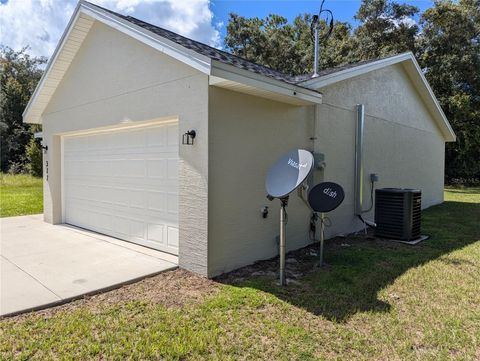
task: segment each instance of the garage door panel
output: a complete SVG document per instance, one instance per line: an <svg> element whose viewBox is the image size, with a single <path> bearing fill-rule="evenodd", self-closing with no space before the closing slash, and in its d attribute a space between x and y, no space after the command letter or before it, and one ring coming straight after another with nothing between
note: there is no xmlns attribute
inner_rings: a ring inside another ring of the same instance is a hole
<svg viewBox="0 0 480 361"><path fill-rule="evenodd" d="M64 137L64 164L63 169L65 220L68 223L126 240L172 253L178 254L178 124L170 124L146 128L68 137Z"/></svg>
<svg viewBox="0 0 480 361"><path fill-rule="evenodd" d="M147 176L150 178L165 179L167 175L167 160L165 159L151 159L147 160Z"/></svg>
<svg viewBox="0 0 480 361"><path fill-rule="evenodd" d="M147 238L153 242L158 242L163 245L165 237L164 236L164 232L165 226L162 224L149 223L147 227Z"/></svg>
<svg viewBox="0 0 480 361"><path fill-rule="evenodd" d="M161 130L155 129L152 130L152 131L147 134L147 146L150 147L166 147L167 145L167 141L168 133L169 132L165 131L168 127L169 126L165 126L165 128Z"/></svg>
<svg viewBox="0 0 480 361"><path fill-rule="evenodd" d="M167 209L166 207L167 212L174 215L178 215L178 194L172 193L171 194L167 194L166 200L167 202Z"/></svg>
<svg viewBox="0 0 480 361"><path fill-rule="evenodd" d="M174 159L170 158L167 160L168 169L167 167L167 178L170 180L178 180L178 170L179 172L178 165L178 159Z"/></svg>
<svg viewBox="0 0 480 361"><path fill-rule="evenodd" d="M143 210L146 208L147 204L147 195L145 191L143 190L130 190L129 193L130 207L135 208L139 208L137 209Z"/></svg>
<svg viewBox="0 0 480 361"><path fill-rule="evenodd" d="M147 205L148 210L153 211L165 212L166 210L166 196L164 192L154 192L150 191L149 193L148 191L148 207Z"/></svg>
<svg viewBox="0 0 480 361"><path fill-rule="evenodd" d="M168 246L176 248L178 248L179 242L178 243L179 237L179 231L177 227L168 227L168 233L167 231L168 237L167 242Z"/></svg>
<svg viewBox="0 0 480 361"><path fill-rule="evenodd" d="M175 126L172 125L167 128L167 145L170 146L177 146L179 143L178 131Z"/></svg>

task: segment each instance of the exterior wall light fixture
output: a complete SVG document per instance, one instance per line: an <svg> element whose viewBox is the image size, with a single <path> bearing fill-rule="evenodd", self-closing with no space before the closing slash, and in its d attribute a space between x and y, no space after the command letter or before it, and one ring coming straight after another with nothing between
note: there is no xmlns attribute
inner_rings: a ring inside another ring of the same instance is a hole
<svg viewBox="0 0 480 361"><path fill-rule="evenodd" d="M194 144L194 140L196 136L196 131L194 130L190 130L188 131L182 135L182 144L185 145L192 145Z"/></svg>

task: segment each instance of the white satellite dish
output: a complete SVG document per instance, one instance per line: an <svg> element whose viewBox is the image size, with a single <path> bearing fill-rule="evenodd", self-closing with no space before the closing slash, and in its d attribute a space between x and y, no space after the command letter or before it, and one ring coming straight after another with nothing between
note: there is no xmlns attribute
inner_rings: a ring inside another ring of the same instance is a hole
<svg viewBox="0 0 480 361"><path fill-rule="evenodd" d="M309 175L312 169L314 159L312 154L308 151L301 149L297 149L286 154L279 159L269 170L266 181L266 190L269 195L274 198L283 198L287 196L301 185Z"/></svg>
<svg viewBox="0 0 480 361"><path fill-rule="evenodd" d="M265 186L270 200L277 198L281 200L280 220L280 285L286 285L285 268L286 231L286 207L288 203L289 195L305 182L313 168L314 158L310 151L300 149L296 149L282 156L270 169L267 176Z"/></svg>

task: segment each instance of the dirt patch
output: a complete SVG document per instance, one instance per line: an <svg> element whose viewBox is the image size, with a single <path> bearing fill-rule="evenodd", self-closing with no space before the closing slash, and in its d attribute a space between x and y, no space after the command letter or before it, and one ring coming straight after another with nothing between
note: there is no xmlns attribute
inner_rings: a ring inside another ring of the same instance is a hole
<svg viewBox="0 0 480 361"><path fill-rule="evenodd" d="M37 316L48 318L59 312L72 311L79 308L87 309L93 312L98 312L111 305L119 305L134 301L143 302L153 304L159 304L167 308L180 308L188 305L202 302L208 296L217 292L219 288L218 283L185 270L178 269L170 271L164 272L158 275L144 279L138 282L120 287L120 288L90 296L86 296L81 299L59 306L35 312ZM13 317L19 319L23 317L27 317L32 314L30 313Z"/></svg>
<svg viewBox="0 0 480 361"><path fill-rule="evenodd" d="M319 264L319 243L313 243L303 248L286 253L286 269L287 283L297 285L302 283L302 278L309 274L318 270ZM276 281L278 277L279 258L278 256L271 259L259 261L253 264L230 272L222 275L215 278L215 281L227 284L238 284L250 278L255 277L271 278ZM362 234L357 236L341 237L336 237L326 241L324 247L324 253L333 252L343 248L348 248L363 242L374 242L385 243L384 241L373 236L373 233L370 229L366 235ZM327 271L331 268L324 262L323 269Z"/></svg>
<svg viewBox="0 0 480 361"><path fill-rule="evenodd" d="M319 243L308 246L298 250L288 252L286 256L286 274L288 283L293 284L299 283L303 277L312 272L318 271L319 255ZM259 261L253 264L216 277L215 280L221 283L230 284L238 284L249 278L256 277L271 278L276 280L278 277L278 256L271 259ZM335 247L339 247L335 244L344 241L343 237L338 239L333 239L328 241L329 245L325 245L325 249ZM323 266L328 269L328 264Z"/></svg>
<svg viewBox="0 0 480 361"><path fill-rule="evenodd" d="M176 270L165 272L153 277L147 278L134 284L124 286L119 289L113 291L92 296L86 299L90 302L115 303L120 303L132 301L144 301L150 303L161 304L167 308L174 307L181 307L187 304L200 302L208 295L214 293L219 286L213 281L182 269L176 269Z"/></svg>

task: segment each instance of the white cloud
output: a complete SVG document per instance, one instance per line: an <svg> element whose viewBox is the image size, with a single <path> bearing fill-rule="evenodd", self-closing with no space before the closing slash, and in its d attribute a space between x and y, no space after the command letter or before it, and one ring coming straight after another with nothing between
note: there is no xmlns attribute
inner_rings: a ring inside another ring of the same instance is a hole
<svg viewBox="0 0 480 361"><path fill-rule="evenodd" d="M410 17L404 16L399 19L391 19L391 21L396 28L400 27L402 25L406 26L408 28L418 25L418 24L415 19L414 19Z"/></svg>
<svg viewBox="0 0 480 361"><path fill-rule="evenodd" d="M31 54L36 55L51 56L75 8L77 1L73 0L9 0L5 3L0 2L0 43L17 50L29 45ZM212 25L213 14L209 7L209 0L94 0L93 2L101 6L123 14L133 16L147 22L151 23L213 46L220 46L220 35L216 26Z"/></svg>
<svg viewBox="0 0 480 361"><path fill-rule="evenodd" d="M417 21L413 18L406 16L404 16L398 19L394 19L391 17L386 17L388 16L381 15L379 18L388 20L396 29L402 25L403 25L409 28L413 26L418 26L418 25Z"/></svg>

